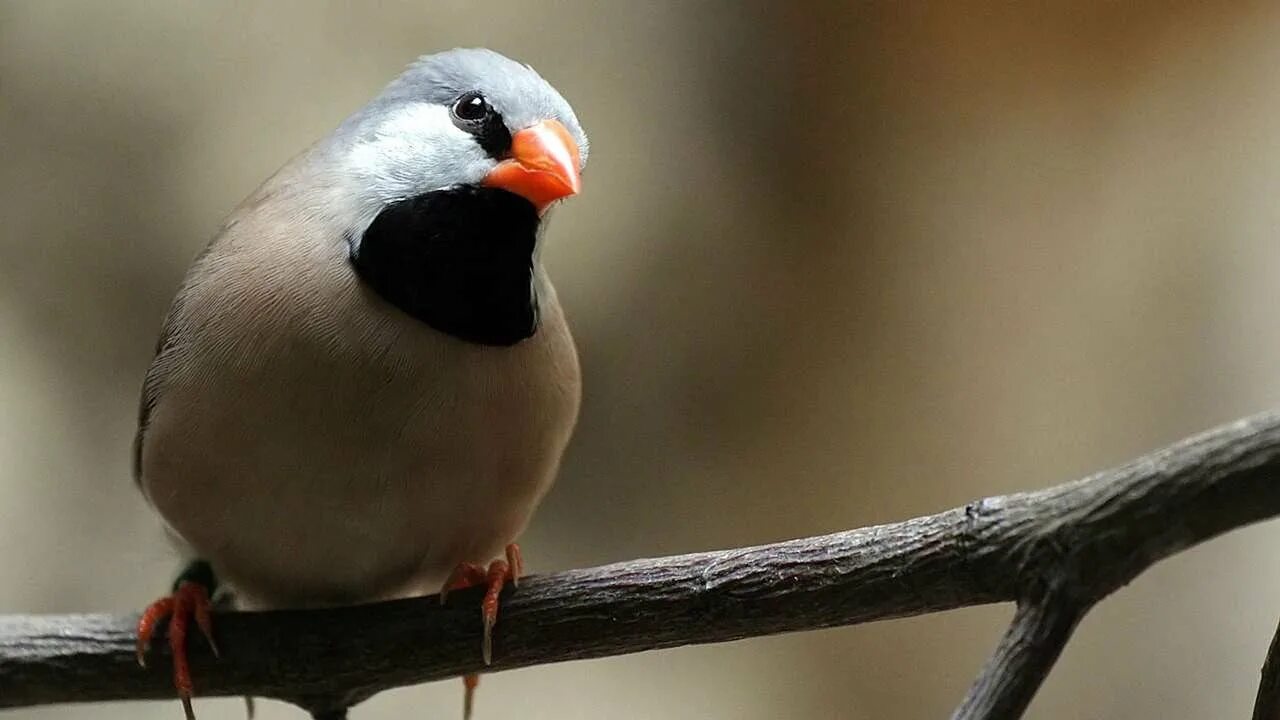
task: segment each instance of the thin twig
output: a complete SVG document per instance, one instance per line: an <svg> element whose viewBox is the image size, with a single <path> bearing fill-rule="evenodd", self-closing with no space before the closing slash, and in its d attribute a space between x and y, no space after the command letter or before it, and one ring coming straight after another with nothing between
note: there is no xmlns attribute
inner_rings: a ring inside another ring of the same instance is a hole
<svg viewBox="0 0 1280 720"><path fill-rule="evenodd" d="M1008 714L964 715L960 717L1017 717L1053 660L1080 613L1160 559L1229 530L1280 514L1280 415L1268 414L1228 425L1093 477L1039 491L983 500L939 514L898 523L757 547L646 560L529 578L504 598L502 619L496 630L493 667L485 669L480 657L480 622L475 591L456 592L446 608L422 598L331 610L218 614L215 625L224 660L215 662L195 644L192 662L197 695L252 695L277 698L324 710L350 705L385 689L465 674L872 621L1000 601L1024 600L1016 622L965 706L984 701ZM110 700L172 698L168 665L161 649L146 672L134 662L133 616L0 616L0 707ZM1024 604L1036 588L1053 588L1053 596L1071 598L1070 608Z"/></svg>
<svg viewBox="0 0 1280 720"><path fill-rule="evenodd" d="M1280 624L1278 624L1269 648L1261 673L1261 677L1255 702L1252 720L1280 720Z"/></svg>

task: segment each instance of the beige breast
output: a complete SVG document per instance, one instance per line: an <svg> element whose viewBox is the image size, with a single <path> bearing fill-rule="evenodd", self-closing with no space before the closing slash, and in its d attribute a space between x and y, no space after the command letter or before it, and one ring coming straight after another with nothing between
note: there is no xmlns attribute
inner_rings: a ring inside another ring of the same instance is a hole
<svg viewBox="0 0 1280 720"><path fill-rule="evenodd" d="M554 290L539 267L541 325L534 337L509 348L477 346L443 335L385 303L358 281L347 260L347 242L320 209L293 218L268 217L261 195L250 201L193 269L168 319L168 341L155 360L148 382L154 402L140 446L140 485L169 527L234 585L249 607L335 604L432 591L457 561L486 561L521 532L552 481L576 418L580 395L578 361Z"/></svg>

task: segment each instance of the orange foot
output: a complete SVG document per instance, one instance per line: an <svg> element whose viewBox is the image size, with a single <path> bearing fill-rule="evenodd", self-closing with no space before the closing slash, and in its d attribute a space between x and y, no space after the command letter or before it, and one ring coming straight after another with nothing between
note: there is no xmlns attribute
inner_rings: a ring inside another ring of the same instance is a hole
<svg viewBox="0 0 1280 720"><path fill-rule="evenodd" d="M146 654L155 632L161 623L168 619L167 637L172 657L174 686L181 701L187 720L195 720L191 699L193 688L187 653L187 634L190 622L193 618L216 658L220 654L213 638L209 592L214 583L212 573L207 564L197 561L186 569L175 584L173 593L152 603L142 614L137 627L137 659L140 666L146 668Z"/></svg>
<svg viewBox="0 0 1280 720"><path fill-rule="evenodd" d="M443 605L451 591L483 584L487 589L481 604L481 612L483 623L482 658L487 666L492 662L492 632L498 618L500 593L509 579L514 587L523 573L523 562L519 546L513 543L505 548L506 560L497 559L492 561L487 570L478 565L465 562L458 565L446 581L440 592L440 601ZM475 691L479 681L479 674L470 674L464 677L464 720L471 718Z"/></svg>

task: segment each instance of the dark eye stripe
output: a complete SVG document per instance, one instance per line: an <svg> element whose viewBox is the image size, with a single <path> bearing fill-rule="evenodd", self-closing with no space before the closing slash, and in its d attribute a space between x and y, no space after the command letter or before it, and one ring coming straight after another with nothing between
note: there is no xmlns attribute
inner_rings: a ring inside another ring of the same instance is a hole
<svg viewBox="0 0 1280 720"><path fill-rule="evenodd" d="M480 93L468 92L456 99L450 106L450 116L456 126L474 136L478 144L494 159L502 159L511 148L511 135L501 116Z"/></svg>

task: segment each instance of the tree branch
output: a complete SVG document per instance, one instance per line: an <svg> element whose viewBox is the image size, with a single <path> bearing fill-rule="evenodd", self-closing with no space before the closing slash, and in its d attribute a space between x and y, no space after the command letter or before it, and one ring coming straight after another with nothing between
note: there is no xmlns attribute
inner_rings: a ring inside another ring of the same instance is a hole
<svg viewBox="0 0 1280 720"><path fill-rule="evenodd" d="M496 631L493 670L857 623L1003 601L1019 601L1014 622L955 718L1018 718L1082 616L1095 603L1159 560L1226 531L1280 514L1280 415L1268 414L1236 422L1096 476L1043 490L983 500L939 514L886 525L756 547L645 560L529 578L504 598L502 619ZM385 689L482 671L477 592L461 590L446 607L424 598L329 610L218 614L215 621L224 659L217 663L195 645L193 669L199 695L251 695L284 699L312 709L331 709L358 702ZM0 616L0 707L111 700L172 698L168 669L161 649L148 672L134 662L133 616Z"/></svg>
<svg viewBox="0 0 1280 720"><path fill-rule="evenodd" d="M1019 602L1011 625L961 705L952 716L952 720L980 720L990 718L1016 718L1022 715L1059 656L1085 610L1073 603L1051 598L1038 601Z"/></svg>

